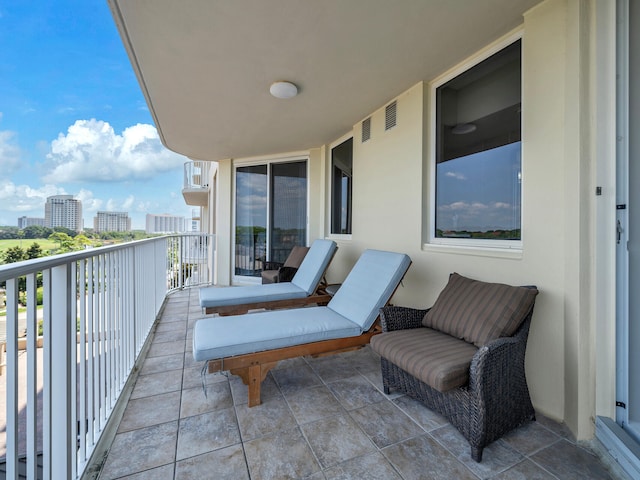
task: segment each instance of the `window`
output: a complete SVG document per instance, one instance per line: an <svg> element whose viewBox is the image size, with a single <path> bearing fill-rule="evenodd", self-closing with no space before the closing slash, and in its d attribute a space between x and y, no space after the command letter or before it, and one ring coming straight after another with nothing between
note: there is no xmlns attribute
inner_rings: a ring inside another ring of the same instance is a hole
<svg viewBox="0 0 640 480"><path fill-rule="evenodd" d="M435 158L435 202L433 239L435 243L467 243L474 239L482 241L501 241L504 246L519 245L521 238L521 41L519 40L435 88L436 119Z"/></svg>
<svg viewBox="0 0 640 480"><path fill-rule="evenodd" d="M351 138L331 149L332 186L331 203L331 234L352 234L352 169L353 147L353 139Z"/></svg>
<svg viewBox="0 0 640 480"><path fill-rule="evenodd" d="M307 165L305 160L300 161L280 162L242 166L236 167L235 232L235 276L260 277L264 261L284 262L295 245L306 245L307 227Z"/></svg>

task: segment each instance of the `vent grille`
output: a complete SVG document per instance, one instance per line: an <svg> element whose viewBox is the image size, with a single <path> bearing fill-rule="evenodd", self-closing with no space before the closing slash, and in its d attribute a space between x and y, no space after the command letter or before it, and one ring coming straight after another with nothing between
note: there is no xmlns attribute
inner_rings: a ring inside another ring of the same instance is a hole
<svg viewBox="0 0 640 480"><path fill-rule="evenodd" d="M361 142L363 143L367 141L371 138L371 118L368 118L363 121L362 122L362 135Z"/></svg>
<svg viewBox="0 0 640 480"><path fill-rule="evenodd" d="M385 107L385 130L388 130L396 126L397 122L397 102L395 101Z"/></svg>

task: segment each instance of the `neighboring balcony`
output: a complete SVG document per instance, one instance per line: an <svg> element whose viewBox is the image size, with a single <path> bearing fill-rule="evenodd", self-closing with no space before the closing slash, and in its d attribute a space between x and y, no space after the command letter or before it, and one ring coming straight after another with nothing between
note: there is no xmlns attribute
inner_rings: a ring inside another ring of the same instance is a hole
<svg viewBox="0 0 640 480"><path fill-rule="evenodd" d="M195 161L189 161L184 164L184 183L182 193L185 201L187 205L204 207L208 205L209 187L211 162Z"/></svg>

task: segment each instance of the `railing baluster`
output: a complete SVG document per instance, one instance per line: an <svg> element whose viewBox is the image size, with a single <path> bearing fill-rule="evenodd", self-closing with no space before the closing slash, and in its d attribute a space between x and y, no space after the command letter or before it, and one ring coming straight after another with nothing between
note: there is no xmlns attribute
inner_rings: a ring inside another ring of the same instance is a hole
<svg viewBox="0 0 640 480"><path fill-rule="evenodd" d="M7 374L6 413L6 445L8 461L6 475L6 479L18 479L17 465L18 451L18 377L19 373L18 362L17 328L18 322L18 278L13 278L6 281L6 300L7 304L6 331L6 370Z"/></svg>
<svg viewBox="0 0 640 480"><path fill-rule="evenodd" d="M26 325L27 331L26 345L27 363L27 405L26 409L27 419L27 428L26 432L27 442L27 478L36 478L37 464L37 446L38 442L37 421L38 384L37 367L37 339L38 335L37 314L37 281L36 274L32 273L27 276L26 281L27 321Z"/></svg>

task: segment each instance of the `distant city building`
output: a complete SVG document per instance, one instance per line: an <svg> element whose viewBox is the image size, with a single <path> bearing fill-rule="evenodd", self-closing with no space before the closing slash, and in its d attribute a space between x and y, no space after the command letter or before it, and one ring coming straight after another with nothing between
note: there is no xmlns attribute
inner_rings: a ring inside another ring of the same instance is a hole
<svg viewBox="0 0 640 480"><path fill-rule="evenodd" d="M45 218L29 217L24 216L18 218L18 228L23 229L29 226L38 226L45 227Z"/></svg>
<svg viewBox="0 0 640 480"><path fill-rule="evenodd" d="M82 205L81 201L76 199L71 195L56 195L47 198L45 206L45 227L51 228L62 227L79 232L83 231Z"/></svg>
<svg viewBox="0 0 640 480"><path fill-rule="evenodd" d="M118 212L98 211L96 217L94 217L94 230L96 233L105 232L123 232L131 230L131 219L128 215L128 212Z"/></svg>
<svg viewBox="0 0 640 480"><path fill-rule="evenodd" d="M186 217L175 216L167 214L158 215L152 214L146 214L146 233L150 234L155 233L180 233L186 231Z"/></svg>

